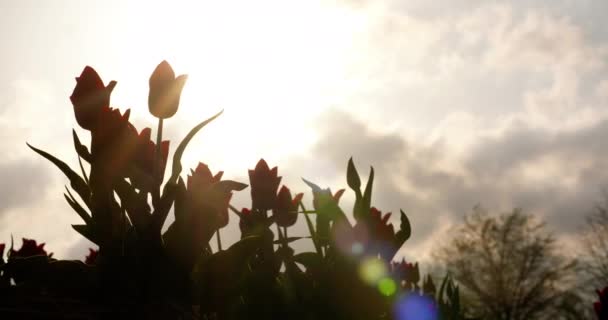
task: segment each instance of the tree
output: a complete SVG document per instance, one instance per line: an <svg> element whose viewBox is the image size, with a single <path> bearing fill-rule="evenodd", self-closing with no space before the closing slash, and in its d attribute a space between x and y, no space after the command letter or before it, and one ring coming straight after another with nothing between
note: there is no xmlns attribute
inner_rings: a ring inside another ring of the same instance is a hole
<svg viewBox="0 0 608 320"><path fill-rule="evenodd" d="M519 209L497 216L491 216L479 207L475 207L472 214L466 215L464 224L453 229L450 239L432 253L438 262L442 263L463 288L464 299L468 302L468 313L476 318L506 320L533 319L575 319L564 314L564 304L572 300L572 294L567 292L573 280L576 262L561 255L553 235L546 230L545 224L532 216L525 214Z"/></svg>
<svg viewBox="0 0 608 320"><path fill-rule="evenodd" d="M581 241L581 247L584 253L581 265L586 274L591 285L598 289L608 286L608 197L605 203L596 205L595 210L587 217L586 222L585 229L582 234Z"/></svg>

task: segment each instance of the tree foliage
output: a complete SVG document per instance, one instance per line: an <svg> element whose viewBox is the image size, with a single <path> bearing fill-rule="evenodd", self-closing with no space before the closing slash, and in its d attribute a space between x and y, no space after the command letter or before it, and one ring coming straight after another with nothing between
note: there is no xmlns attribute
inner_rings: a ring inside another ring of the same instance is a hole
<svg viewBox="0 0 608 320"><path fill-rule="evenodd" d="M564 318L563 306L566 300L572 300L571 296L566 296L576 262L563 256L555 239L547 230L544 223L518 209L498 216L492 216L479 207L475 207L472 214L466 215L464 223L453 230L450 239L434 252L436 259L444 264L453 277L463 288L464 299L468 302L468 312L477 318L510 320L527 319L556 319L558 313Z"/></svg>

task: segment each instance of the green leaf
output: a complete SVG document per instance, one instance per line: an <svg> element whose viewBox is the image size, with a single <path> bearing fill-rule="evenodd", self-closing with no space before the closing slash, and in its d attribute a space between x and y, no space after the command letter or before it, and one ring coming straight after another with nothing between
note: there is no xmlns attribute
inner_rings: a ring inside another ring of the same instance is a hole
<svg viewBox="0 0 608 320"><path fill-rule="evenodd" d="M172 174L168 182L169 183L174 183L181 172L182 168L181 162L181 158L185 149L190 141L194 136L200 130L209 123L218 117L223 113L223 110L217 114L202 122L190 130L190 131L186 136L180 143L177 148L174 154L173 161Z"/></svg>
<svg viewBox="0 0 608 320"><path fill-rule="evenodd" d="M36 148L26 143L30 148L54 164L69 178L71 187L76 191L88 207L90 204L90 191L88 186L84 180L66 164L52 155L46 152Z"/></svg>
<svg viewBox="0 0 608 320"><path fill-rule="evenodd" d="M86 161L90 163L91 163L92 159L92 157L87 147L81 143L79 138L75 130L73 128L73 138L75 149L78 155Z"/></svg>
<svg viewBox="0 0 608 320"><path fill-rule="evenodd" d="M243 183L238 182L231 180L223 180L218 182L211 186L211 188L213 188L218 191L223 192L240 191L248 187L248 185Z"/></svg>
<svg viewBox="0 0 608 320"><path fill-rule="evenodd" d="M372 192L374 177L374 170L372 166L370 172L370 173L366 186L362 200L363 204L362 203L362 208L366 213L370 211L371 205L371 200Z"/></svg>
<svg viewBox="0 0 608 320"><path fill-rule="evenodd" d="M85 225L72 225L72 228L79 233L92 242L98 245L100 245L97 238L94 233L89 226Z"/></svg>
<svg viewBox="0 0 608 320"><path fill-rule="evenodd" d="M272 243L277 244L290 243L298 240L305 239L310 239L313 237L309 236L303 236L299 237L289 237L277 240L276 240Z"/></svg>
<svg viewBox="0 0 608 320"><path fill-rule="evenodd" d="M348 162L347 171L347 182L349 186L355 193L359 193L360 194L361 181L358 173L351 157Z"/></svg>
<svg viewBox="0 0 608 320"><path fill-rule="evenodd" d="M397 247L399 247L406 241L410 238L411 234L411 226L409 220L404 212L400 208L400 221L401 219L400 229L397 233L396 235Z"/></svg>
<svg viewBox="0 0 608 320"><path fill-rule="evenodd" d="M68 188L66 187L67 194L63 194L65 198L68 203L84 221L87 225L88 224L93 220L89 214L76 200L70 192Z"/></svg>
<svg viewBox="0 0 608 320"><path fill-rule="evenodd" d="M321 269L324 264L324 260L319 254L312 252L304 252L293 256L293 261L297 262L304 266L308 270L317 270Z"/></svg>
<svg viewBox="0 0 608 320"><path fill-rule="evenodd" d="M131 221L137 230L140 231L148 225L150 220L150 210L145 194L140 195L135 190L133 186L128 183L123 179L119 179L115 184L115 191L120 199L122 207L125 209Z"/></svg>

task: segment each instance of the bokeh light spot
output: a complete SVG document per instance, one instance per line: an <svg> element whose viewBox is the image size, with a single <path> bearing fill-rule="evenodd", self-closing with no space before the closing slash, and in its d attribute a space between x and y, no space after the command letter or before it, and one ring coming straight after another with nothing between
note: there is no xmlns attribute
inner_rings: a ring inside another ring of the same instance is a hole
<svg viewBox="0 0 608 320"><path fill-rule="evenodd" d="M395 281L388 277L385 277L380 280L378 284L378 288L381 294L388 297L388 296L392 296L396 291L397 287Z"/></svg>
<svg viewBox="0 0 608 320"><path fill-rule="evenodd" d="M364 250L364 248L362 244L358 242L356 242L352 244L351 249L351 253L354 255L358 256L362 254Z"/></svg>
<svg viewBox="0 0 608 320"><path fill-rule="evenodd" d="M374 285L381 279L386 275L387 271L385 264L379 259L375 258L368 258L363 260L359 267L359 272L360 276L366 283Z"/></svg>
<svg viewBox="0 0 608 320"><path fill-rule="evenodd" d="M397 300L394 307L395 319L398 320L438 320L438 311L435 303L433 299L427 296L411 293L402 296Z"/></svg>

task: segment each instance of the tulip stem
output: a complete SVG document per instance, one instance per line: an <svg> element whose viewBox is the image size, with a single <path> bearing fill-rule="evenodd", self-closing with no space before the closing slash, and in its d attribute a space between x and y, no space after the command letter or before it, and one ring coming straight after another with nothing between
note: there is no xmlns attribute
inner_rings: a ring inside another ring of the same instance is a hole
<svg viewBox="0 0 608 320"><path fill-rule="evenodd" d="M220 229L217 229L216 235L217 241L218 251L222 251L222 246L220 233Z"/></svg>
<svg viewBox="0 0 608 320"><path fill-rule="evenodd" d="M153 202L156 210L156 206L160 200L160 192L162 181L161 163L162 161L161 148L163 125L163 118L159 118L158 124L156 144L154 164L155 164L153 171L154 175L154 179L156 183L154 190L153 197Z"/></svg>

